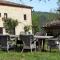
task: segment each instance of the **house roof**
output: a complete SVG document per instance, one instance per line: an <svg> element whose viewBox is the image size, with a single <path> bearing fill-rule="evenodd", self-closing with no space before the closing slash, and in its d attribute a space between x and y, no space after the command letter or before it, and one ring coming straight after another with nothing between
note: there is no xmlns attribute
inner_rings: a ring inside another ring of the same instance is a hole
<svg viewBox="0 0 60 60"><path fill-rule="evenodd" d="M48 23L47 22L45 26L42 27L47 28L52 27L52 28L56 27L54 28L59 27L60 27L60 20L54 20L52 21Z"/></svg>
<svg viewBox="0 0 60 60"><path fill-rule="evenodd" d="M0 5L12 6L17 7L29 8L31 9L33 7L25 5L12 2L8 1L6 1L2 0L4 1L0 0Z"/></svg>

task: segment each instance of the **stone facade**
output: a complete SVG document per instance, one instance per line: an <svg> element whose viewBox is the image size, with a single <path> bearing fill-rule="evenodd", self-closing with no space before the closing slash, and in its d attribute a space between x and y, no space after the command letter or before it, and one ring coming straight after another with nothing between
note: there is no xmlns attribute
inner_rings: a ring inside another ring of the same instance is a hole
<svg viewBox="0 0 60 60"><path fill-rule="evenodd" d="M27 25L32 25L32 21L31 18L32 20L31 15L32 8L28 6L20 5L13 5L12 3L12 6L10 1L10 5L5 3L6 4L1 4L0 2L0 15L1 13L0 20L0 27L4 28L3 29L3 34L6 34L5 29L3 25L3 21L2 18L4 17L4 13L6 13L8 18L11 18L16 20L17 18L18 24L18 25L15 29L15 34L18 35L20 34L20 32L24 31L24 26ZM26 20L24 20L24 15L26 15ZM32 29L30 31L32 34Z"/></svg>

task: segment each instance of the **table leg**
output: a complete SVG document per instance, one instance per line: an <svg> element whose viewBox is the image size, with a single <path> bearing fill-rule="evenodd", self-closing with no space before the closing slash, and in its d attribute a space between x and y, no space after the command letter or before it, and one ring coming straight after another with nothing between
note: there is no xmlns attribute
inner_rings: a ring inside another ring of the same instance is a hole
<svg viewBox="0 0 60 60"><path fill-rule="evenodd" d="M43 39L42 42L42 51L44 51L45 43L45 39Z"/></svg>
<svg viewBox="0 0 60 60"><path fill-rule="evenodd" d="M42 47L42 40L40 39L38 39L37 44L37 50L40 51Z"/></svg>

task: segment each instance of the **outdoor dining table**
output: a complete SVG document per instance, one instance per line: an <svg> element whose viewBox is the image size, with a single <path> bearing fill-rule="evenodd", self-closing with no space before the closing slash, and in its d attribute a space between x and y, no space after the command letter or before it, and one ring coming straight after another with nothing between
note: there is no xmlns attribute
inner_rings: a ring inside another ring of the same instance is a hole
<svg viewBox="0 0 60 60"><path fill-rule="evenodd" d="M51 39L49 38L53 38L53 36L40 36L34 35L34 39L35 37L37 41L37 38L39 40L42 40L42 49L44 52L45 40ZM40 41L39 42L38 46L39 48L38 48L40 51Z"/></svg>
<svg viewBox="0 0 60 60"><path fill-rule="evenodd" d="M53 36L40 36L34 35L34 38L44 39L53 38Z"/></svg>

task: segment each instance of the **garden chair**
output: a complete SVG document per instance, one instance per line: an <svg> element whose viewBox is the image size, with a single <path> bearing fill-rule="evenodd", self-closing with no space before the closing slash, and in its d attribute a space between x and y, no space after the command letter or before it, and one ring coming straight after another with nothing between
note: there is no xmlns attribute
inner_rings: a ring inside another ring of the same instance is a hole
<svg viewBox="0 0 60 60"><path fill-rule="evenodd" d="M8 51L9 49L9 39L10 41L9 35L0 35L0 43L1 47L0 45L1 49L6 50Z"/></svg>
<svg viewBox="0 0 60 60"><path fill-rule="evenodd" d="M51 49L59 49L59 43L58 38L51 38L53 39L48 39L48 47L50 50L51 53Z"/></svg>
<svg viewBox="0 0 60 60"><path fill-rule="evenodd" d="M24 41L23 42L23 47L22 51L23 53L24 49L31 49L31 53L34 48L36 52L36 39L35 41L33 35L20 35L20 40Z"/></svg>

